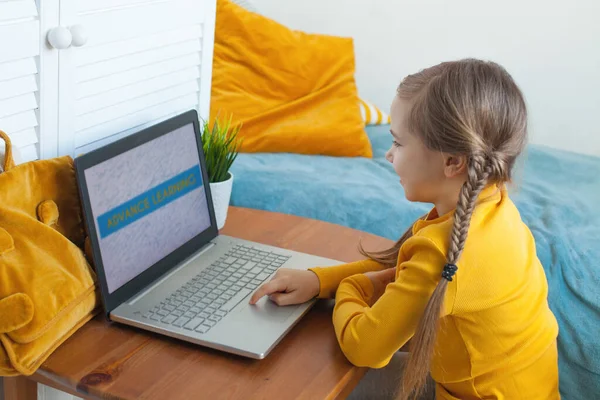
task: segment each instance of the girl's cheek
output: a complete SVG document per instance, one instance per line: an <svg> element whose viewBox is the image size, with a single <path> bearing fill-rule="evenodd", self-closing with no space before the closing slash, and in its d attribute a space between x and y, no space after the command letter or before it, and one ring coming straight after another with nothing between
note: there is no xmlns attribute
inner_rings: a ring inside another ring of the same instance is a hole
<svg viewBox="0 0 600 400"><path fill-rule="evenodd" d="M394 168L398 175L400 175L402 172L402 167L399 159L396 159L394 162Z"/></svg>

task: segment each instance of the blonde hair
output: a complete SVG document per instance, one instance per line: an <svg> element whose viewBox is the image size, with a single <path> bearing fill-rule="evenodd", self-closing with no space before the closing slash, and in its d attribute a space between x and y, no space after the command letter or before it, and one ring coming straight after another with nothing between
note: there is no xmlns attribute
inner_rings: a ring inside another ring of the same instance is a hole
<svg viewBox="0 0 600 400"><path fill-rule="evenodd" d="M483 188L489 184L502 184L511 180L511 172L517 158L524 148L527 137L527 116L526 105L521 91L506 70L496 63L470 59L442 63L406 77L398 87L397 95L411 103L411 109L408 118L408 131L418 136L429 149L467 157L467 179L462 187L454 215L447 256L447 264L457 264L465 245L471 218L478 197ZM410 355L405 371L399 398L418 397L427 379L443 302L449 281L441 277L429 301L410 344ZM363 254L387 266L396 266L400 247L413 234L410 227L391 249L375 253L370 253L360 249Z"/></svg>

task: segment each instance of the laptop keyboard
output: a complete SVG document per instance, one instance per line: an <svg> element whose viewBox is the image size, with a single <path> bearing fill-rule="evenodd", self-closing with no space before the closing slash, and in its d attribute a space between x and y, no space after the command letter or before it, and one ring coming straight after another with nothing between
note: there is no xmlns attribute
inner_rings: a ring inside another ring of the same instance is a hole
<svg viewBox="0 0 600 400"><path fill-rule="evenodd" d="M287 261L289 257L243 245L236 245L224 256L219 259L142 316L146 318L200 333L206 333Z"/></svg>

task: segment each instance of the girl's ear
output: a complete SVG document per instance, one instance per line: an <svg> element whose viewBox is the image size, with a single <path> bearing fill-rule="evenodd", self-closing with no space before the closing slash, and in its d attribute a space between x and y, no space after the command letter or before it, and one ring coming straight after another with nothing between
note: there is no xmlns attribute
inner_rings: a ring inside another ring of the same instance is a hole
<svg viewBox="0 0 600 400"><path fill-rule="evenodd" d="M463 155L449 154L444 154L444 173L447 178L454 178L461 175L465 174L467 170L467 157Z"/></svg>

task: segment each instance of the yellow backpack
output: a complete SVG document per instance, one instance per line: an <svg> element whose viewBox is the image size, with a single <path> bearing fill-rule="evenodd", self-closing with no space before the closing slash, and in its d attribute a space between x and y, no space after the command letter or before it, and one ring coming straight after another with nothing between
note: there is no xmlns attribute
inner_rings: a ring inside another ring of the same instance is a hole
<svg viewBox="0 0 600 400"><path fill-rule="evenodd" d="M98 297L95 289L96 275L84 255L85 236L73 162L69 156L45 160L35 161L16 166L13 161L10 140L4 132L0 131L0 137L6 142L4 172L0 174L0 375L9 376L21 374L30 375L47 359L52 352L72 334L96 314L98 303Z"/></svg>

